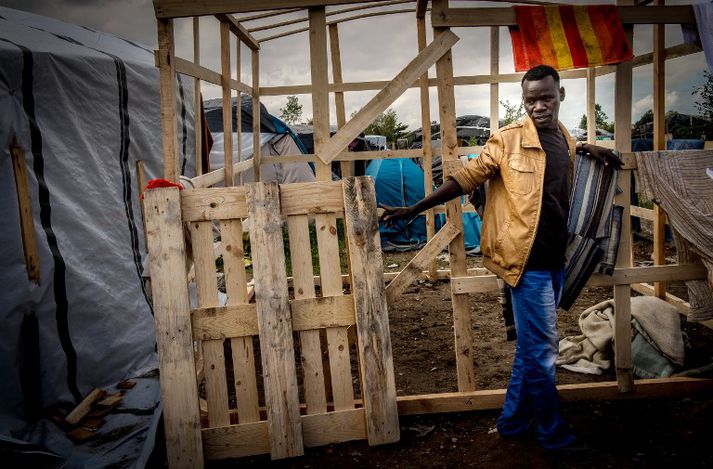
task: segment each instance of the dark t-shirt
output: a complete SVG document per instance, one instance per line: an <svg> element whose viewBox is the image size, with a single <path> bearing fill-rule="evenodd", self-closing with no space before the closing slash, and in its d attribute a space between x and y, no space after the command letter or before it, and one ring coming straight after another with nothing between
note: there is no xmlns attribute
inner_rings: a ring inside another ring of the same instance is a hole
<svg viewBox="0 0 713 469"><path fill-rule="evenodd" d="M559 129L537 129L541 145L546 155L546 160L540 217L536 235L525 270L555 270L561 268L564 264L568 237L567 224L569 209L570 178L569 171L570 167L569 150L566 140Z"/></svg>

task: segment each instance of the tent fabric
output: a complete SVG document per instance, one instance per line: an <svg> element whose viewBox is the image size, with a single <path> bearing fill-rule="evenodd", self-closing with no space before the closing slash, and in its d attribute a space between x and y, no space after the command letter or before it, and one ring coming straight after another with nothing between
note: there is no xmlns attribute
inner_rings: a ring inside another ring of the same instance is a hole
<svg viewBox="0 0 713 469"><path fill-rule="evenodd" d="M415 204L425 196L423 171L411 159L385 159L372 161L366 169L366 174L374 179L377 203L392 206L406 206ZM380 223L380 231L382 250L387 251L402 251L421 248L427 241L425 215L420 215L411 221L405 220L396 222L391 226ZM474 254L479 252L480 246L480 234L481 222L477 214L467 212L463 217L465 243L467 252ZM445 217L439 215L436 219L437 230L445 223Z"/></svg>
<svg viewBox="0 0 713 469"><path fill-rule="evenodd" d="M25 440L70 459L66 451L93 452L91 445L55 445L27 425L33 410L56 406L67 412L95 387L105 388L121 380L142 375L157 367L153 314L141 273L145 250L136 172L137 160L143 160L147 179L162 175L161 123L158 74L151 49L111 35L8 8L0 8L0 150L0 199L4 221L0 236L0 322L0 437ZM39 286L27 279L9 145L16 135L25 154L41 275ZM178 144L181 171L193 176L193 88L178 77L176 89ZM138 391L149 414L134 427L148 429L159 396ZM132 461L137 453L129 441L103 462Z"/></svg>

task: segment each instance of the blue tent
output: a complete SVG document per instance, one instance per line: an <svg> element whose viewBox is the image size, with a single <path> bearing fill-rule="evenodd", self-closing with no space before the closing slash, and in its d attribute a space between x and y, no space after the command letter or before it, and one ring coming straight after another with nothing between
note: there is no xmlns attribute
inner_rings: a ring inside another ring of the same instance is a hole
<svg viewBox="0 0 713 469"><path fill-rule="evenodd" d="M392 206L406 206L414 204L424 197L424 172L411 159L386 159L372 161L366 169L366 175L374 178L377 203ZM421 215L412 221L400 221L395 223L390 228L381 223L380 228L382 251L403 251L421 248L427 241L425 216ZM480 233L481 221L476 213L467 213L463 215L466 250L471 254L479 253L480 245ZM436 229L440 229L444 221L444 217L439 215L436 219Z"/></svg>

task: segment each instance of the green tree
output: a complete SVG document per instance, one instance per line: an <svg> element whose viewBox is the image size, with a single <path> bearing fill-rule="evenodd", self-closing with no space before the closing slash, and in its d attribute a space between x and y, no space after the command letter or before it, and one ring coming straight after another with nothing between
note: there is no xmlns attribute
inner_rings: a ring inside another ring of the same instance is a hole
<svg viewBox="0 0 713 469"><path fill-rule="evenodd" d="M303 106L299 102L297 96L287 96L287 102L285 107L280 109L280 117L285 123L290 124L295 124L299 123L302 116L302 112Z"/></svg>
<svg viewBox="0 0 713 469"><path fill-rule="evenodd" d="M608 122L608 116L603 111L600 104L595 104L595 116L596 128L603 129L613 133L614 124ZM583 130L587 130L587 115L583 114L579 124L579 128Z"/></svg>
<svg viewBox="0 0 713 469"><path fill-rule="evenodd" d="M704 71L704 75L705 81L703 85L694 89L691 95L698 96L698 100L694 100L695 105L699 112L701 117L708 121L713 122L713 75L707 71Z"/></svg>
<svg viewBox="0 0 713 469"><path fill-rule="evenodd" d="M500 101L500 103L505 109L505 115L503 119L503 126L508 125L522 118L525 114L524 109L522 101L517 105L512 104L507 100L503 101Z"/></svg>
<svg viewBox="0 0 713 469"><path fill-rule="evenodd" d="M407 125L399 121L395 110L391 109L388 109L374 120L364 131L365 134L381 135L386 136L388 144L392 145L400 138L406 135Z"/></svg>

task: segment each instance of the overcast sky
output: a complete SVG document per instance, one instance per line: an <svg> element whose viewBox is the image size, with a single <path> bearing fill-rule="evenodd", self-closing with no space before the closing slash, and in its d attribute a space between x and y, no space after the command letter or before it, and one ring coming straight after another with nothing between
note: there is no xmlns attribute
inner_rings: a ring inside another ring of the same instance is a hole
<svg viewBox="0 0 713 469"><path fill-rule="evenodd" d="M343 78L347 82L392 79L417 53L417 40L414 13L404 13L340 23L339 28ZM155 48L157 43L155 19L152 2L147 0L0 0L0 4L109 32ZM260 54L260 86L309 84L310 78L308 33L298 34L262 43ZM703 83L705 61L702 52L668 61L666 68L666 109L689 114L697 114L693 101L692 91ZM489 28L452 28L461 39L453 48L454 75L488 74L489 69ZM563 80L567 98L561 107L560 118L569 128L577 126L586 108L585 79ZM489 115L489 90L487 85L456 87L456 115L470 114ZM633 104L632 117L635 122L652 104L652 65L634 69ZM201 63L219 71L218 22L211 18L203 18L201 22ZM401 120L413 129L421 126L419 91L411 88L392 105ZM596 98L611 121L614 115L614 74L597 79ZM192 26L189 19L176 20L177 55L192 59ZM500 73L509 73L514 71L508 28L500 28ZM652 26L636 26L633 46L636 55L652 52ZM367 103L377 92L345 92L347 116ZM514 104L520 101L519 84L501 84L500 99ZM287 97L264 97L262 101L271 113L278 115ZM666 46L682 43L680 26L670 25L666 27ZM248 48L242 47L242 81L250 85L250 56ZM305 120L312 115L310 95L298 95ZM306 22L280 29L253 33L258 39L284 31L307 26ZM220 97L220 88L208 84L203 90L204 98ZM437 120L437 95L434 87L431 91L431 120ZM271 18L245 23L249 29L277 19ZM280 20L306 17L306 12L280 16ZM385 10L411 8L411 3L382 8ZM613 3L606 0L585 0L577 3ZM685 0L668 0L666 4L691 4ZM472 6L474 2L454 2L452 6ZM336 123L332 96L331 121ZM428 42L433 38L428 22ZM328 7L327 12L345 7ZM430 75L435 77L435 67L431 67Z"/></svg>

